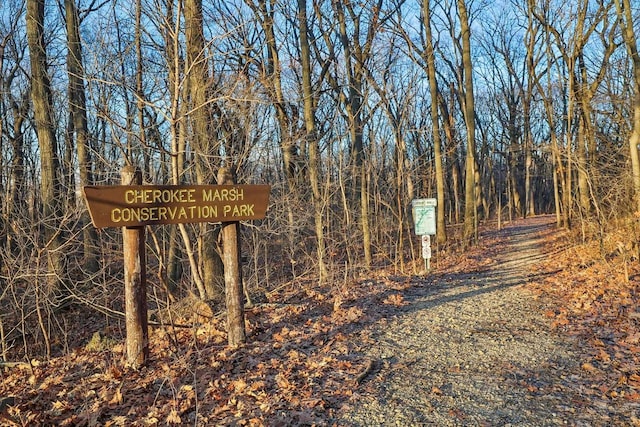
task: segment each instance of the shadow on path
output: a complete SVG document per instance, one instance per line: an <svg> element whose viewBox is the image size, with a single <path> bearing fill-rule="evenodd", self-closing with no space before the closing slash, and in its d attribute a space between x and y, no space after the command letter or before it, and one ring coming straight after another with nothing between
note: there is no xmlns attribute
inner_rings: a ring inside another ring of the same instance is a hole
<svg viewBox="0 0 640 427"><path fill-rule="evenodd" d="M485 237L490 237L499 243L484 252L484 256L492 258L494 262L479 269L470 264L469 269L453 272L435 272L426 276L412 276L411 281L413 286L403 292L403 296L411 304L397 309L398 315L408 314L435 307L441 304L459 301L541 280L560 271L544 271L535 269L536 264L547 258L549 254L542 251L542 243L554 230L552 217L548 216L529 218L525 224L518 223L506 227L499 231L489 231ZM388 294L395 293L391 289Z"/></svg>
<svg viewBox="0 0 640 427"><path fill-rule="evenodd" d="M379 298L400 294L405 305L359 306L367 315L378 319L375 324L362 325L360 350L377 365L363 385L362 393L341 408L339 425L557 425L563 420L557 409L564 398L557 393L563 386L559 376L565 368L573 369L575 362L572 346L551 333L541 313L540 306L523 286L556 273L535 268L537 263L549 256L543 252L543 241L554 233L553 217L541 216L514 223L499 231L488 231L482 239L488 247L470 257L477 262L456 266L453 272L435 272L426 276L397 277L398 289L392 287Z"/></svg>

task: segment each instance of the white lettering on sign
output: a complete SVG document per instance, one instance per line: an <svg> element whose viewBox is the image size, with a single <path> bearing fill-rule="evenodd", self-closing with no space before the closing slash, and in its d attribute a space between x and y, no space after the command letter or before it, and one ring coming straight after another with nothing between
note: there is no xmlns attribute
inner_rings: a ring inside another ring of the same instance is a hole
<svg viewBox="0 0 640 427"><path fill-rule="evenodd" d="M113 226L128 227L157 224L204 222L238 221L264 218L269 198L269 185L230 185L210 186L206 185L184 186L137 186L84 186L85 196L94 225L99 228Z"/></svg>
<svg viewBox="0 0 640 427"><path fill-rule="evenodd" d="M182 188L177 189L137 189L127 190L125 193L125 202L128 204L149 204L172 203L190 203L195 202L194 194L196 189Z"/></svg>
<svg viewBox="0 0 640 427"><path fill-rule="evenodd" d="M228 189L225 188L221 189L209 189L203 190L202 195L202 199L204 202L211 201L231 201L229 202L242 201L244 198L244 194L243 189L239 188L232 188Z"/></svg>
<svg viewBox="0 0 640 427"><path fill-rule="evenodd" d="M254 215L254 204L244 204L242 205L224 205L223 210L223 217L236 217L249 216Z"/></svg>
<svg viewBox="0 0 640 427"><path fill-rule="evenodd" d="M164 221L180 219L194 219L199 220L214 219L218 218L218 206L212 205L204 205L202 206L189 206L185 207L171 206L147 207L115 208L111 210L110 220L114 223L119 223L157 221Z"/></svg>

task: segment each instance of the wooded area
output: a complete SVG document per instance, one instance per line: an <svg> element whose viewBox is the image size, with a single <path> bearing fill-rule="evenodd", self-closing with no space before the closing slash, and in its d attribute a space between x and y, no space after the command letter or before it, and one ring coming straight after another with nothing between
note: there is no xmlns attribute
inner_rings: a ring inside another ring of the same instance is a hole
<svg viewBox="0 0 640 427"><path fill-rule="evenodd" d="M0 339L2 357L62 354L69 350L68 323L59 313L71 304L85 306L108 322L122 322L124 277L121 230L93 228L81 191L84 185L119 185L122 167L138 167L146 184L215 184L220 167L234 170L239 184L270 184L272 188L268 217L241 228L244 262L242 276L247 296L258 297L280 286L343 282L377 267L391 265L400 272L412 271L421 255L411 224L411 199L437 197L437 244L440 251L475 244L480 221L555 213L558 226L582 228L584 238L603 235L608 227L631 223L629 241L637 241L640 210L640 60L637 37L640 9L629 0L511 0L498 2L475 0L299 0L295 2L272 0L138 0L124 3L117 0L5 0L0 7L0 262ZM214 305L225 301L220 225L203 223L148 227L146 235L149 308L157 311L191 294Z"/></svg>

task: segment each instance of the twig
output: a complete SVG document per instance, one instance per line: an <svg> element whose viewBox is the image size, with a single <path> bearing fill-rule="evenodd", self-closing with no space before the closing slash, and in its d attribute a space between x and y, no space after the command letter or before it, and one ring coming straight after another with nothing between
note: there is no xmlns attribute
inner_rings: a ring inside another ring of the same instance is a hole
<svg viewBox="0 0 640 427"><path fill-rule="evenodd" d="M369 374L371 374L376 364L374 359L368 359L364 369L355 379L356 385L360 385Z"/></svg>
<svg viewBox="0 0 640 427"><path fill-rule="evenodd" d="M0 361L0 368L11 368L21 366L29 366L29 364L25 362L12 362Z"/></svg>

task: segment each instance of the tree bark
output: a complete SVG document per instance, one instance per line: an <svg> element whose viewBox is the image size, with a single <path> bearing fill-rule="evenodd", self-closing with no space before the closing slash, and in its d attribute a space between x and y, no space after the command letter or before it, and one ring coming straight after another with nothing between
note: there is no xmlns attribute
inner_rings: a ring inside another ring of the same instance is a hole
<svg viewBox="0 0 640 427"><path fill-rule="evenodd" d="M245 0L246 4L253 10L265 34L266 54L266 69L267 75L263 83L274 107L280 132L280 146L282 153L282 166L291 200L286 205L289 230L287 234L287 241L290 253L288 259L292 271L295 277L295 255L297 251L298 234L296 230L296 210L298 206L304 169L301 163L298 139L299 116L297 107L286 101L282 87L282 67L274 27L275 13L274 0L256 0Z"/></svg>
<svg viewBox="0 0 640 427"><path fill-rule="evenodd" d="M147 310L145 243L145 226L139 227L123 227L123 241L125 288L126 343L127 351L127 363L134 367L138 368L146 364L149 357L149 342ZM122 171L122 185L142 185L142 173L131 166L127 166Z"/></svg>
<svg viewBox="0 0 640 427"><path fill-rule="evenodd" d="M458 149L458 141L456 141L455 123L453 117L449 112L449 108L444 97L440 93L439 100L439 105L443 121L443 129L447 148L445 151L445 155L448 160L449 169L446 174L451 176L449 180L451 182L449 191L451 208L453 211L453 218L450 218L450 222L460 223L460 203L461 181L461 166L459 160ZM452 95L450 101L453 105Z"/></svg>
<svg viewBox="0 0 640 427"><path fill-rule="evenodd" d="M229 346L235 347L246 342L246 337L244 311L242 273L240 262L240 250L241 246L240 237L240 222L223 222L221 231L223 250L222 258L224 266L225 295L227 314L227 322L228 342ZM218 183L221 185L227 185L234 184L235 180L233 172L229 169L225 168L221 168L218 173Z"/></svg>
<svg viewBox="0 0 640 427"><path fill-rule="evenodd" d="M308 144L309 168L309 178L312 191L315 230L317 247L317 256L319 279L321 283L325 281L328 275L326 263L326 254L323 215L323 203L320 185L320 151L315 119L313 90L311 82L311 66L310 45L307 31L307 17L306 0L298 0L298 19L300 31L300 48L302 72L302 92L304 111L304 120L306 132L306 139Z"/></svg>
<svg viewBox="0 0 640 427"><path fill-rule="evenodd" d="M186 66L187 78L187 96L191 127L192 128L191 139L192 146L196 155L196 177L198 184L205 184L214 178L207 175L206 170L212 162L212 156L217 153L217 141L212 145L210 132L211 124L211 110L209 96L211 78L207 62L203 29L202 0L184 0L185 35L187 58ZM204 294L199 297L204 300L213 300L219 292L224 277L223 264L217 250L217 241L218 231L212 229L211 225L201 223L198 247L202 270L202 278Z"/></svg>
<svg viewBox="0 0 640 427"><path fill-rule="evenodd" d="M349 16L355 21L358 14L354 11L354 3L350 2L333 2L338 22L338 31L343 50L347 79L347 93L345 97L342 87L336 87L345 106L351 145L350 159L352 170L354 200L359 202L360 225L363 236L363 247L365 266L370 266L372 261L369 218L368 219L369 204L366 177L365 155L363 134L366 120L363 116L363 83L366 79L368 72L365 65L370 59L375 35L379 28L382 0L377 0L377 4L371 6L371 14L368 18L369 25L363 38L359 32L361 22L357 21L353 26L355 34L350 38L347 32L347 23L345 9L349 12ZM360 42L362 37L364 43Z"/></svg>
<svg viewBox="0 0 640 427"><path fill-rule="evenodd" d="M75 142L78 160L79 186L93 185L89 140L89 133L87 121L85 89L84 84L84 68L82 62L82 49L79 31L79 18L75 0L65 0L65 10L68 52L67 57L67 67L69 83L69 107L72 120L72 127L75 134ZM95 227L88 226L90 219L87 208L82 215L84 259L85 269L89 272L96 272L98 268L98 256L96 248L97 234Z"/></svg>
<svg viewBox="0 0 640 427"><path fill-rule="evenodd" d="M465 204L464 235L465 243L468 244L472 242L477 243L477 209L476 207L477 193L475 149L475 107L473 83L473 72L471 55L470 28L465 0L457 0L458 11L460 16L461 33L462 41L462 50L464 94L464 117L467 134L467 145L465 173Z"/></svg>
<svg viewBox="0 0 640 427"><path fill-rule="evenodd" d="M55 126L52 117L53 108L50 81L47 70L47 58L44 40L45 16L45 0L27 0L26 25L31 67L31 98L33 103L35 123L40 155L42 212L46 251L49 267L49 285L52 292L59 290L64 269L64 258L60 249L63 243L62 233L59 222L62 216L62 199L61 182L59 174L60 164L58 156Z"/></svg>
<svg viewBox="0 0 640 427"><path fill-rule="evenodd" d="M425 31L425 49L424 56L429 84L431 108L432 134L434 145L434 155L436 182L437 203L436 238L437 243L442 244L446 242L445 213L445 185L444 170L442 160L442 142L440 132L438 108L439 91L436 77L435 58L435 54L433 46L433 38L431 28L431 19L430 0L422 0L423 16L423 24Z"/></svg>
<svg viewBox="0 0 640 427"><path fill-rule="evenodd" d="M640 212L640 157L638 151L640 147L640 55L638 49L638 43L633 24L633 20L630 0L615 0L619 23L627 50L631 58L632 64L634 82L633 93L634 97L633 104L633 115L632 130L629 139L629 146L635 202L635 207L636 213Z"/></svg>
<svg viewBox="0 0 640 427"><path fill-rule="evenodd" d="M174 30L166 27L163 32L163 38L165 43L168 78L169 96L171 100L170 114L172 118L171 122L170 177L171 183L175 185L181 184L183 179L185 159L185 144L183 120L178 120L181 113L180 90L180 59L178 53L178 40L171 35L179 29ZM181 261L183 252L179 242L183 237L181 226L170 225L169 244L167 266L167 273L168 285L175 292L183 272ZM172 2L167 2L166 22L171 24L175 13Z"/></svg>
<svg viewBox="0 0 640 427"><path fill-rule="evenodd" d="M11 148L11 164L10 185L8 191L7 203L5 207L6 222L4 226L6 246L11 251L15 245L13 233L15 228L21 228L22 224L18 224L18 218L28 218L23 214L17 214L26 208L26 202L24 195L27 190L25 183L25 161L24 132L23 125L28 115L30 105L28 99L29 93L27 90L21 102L12 102L13 134L9 137L9 141Z"/></svg>

